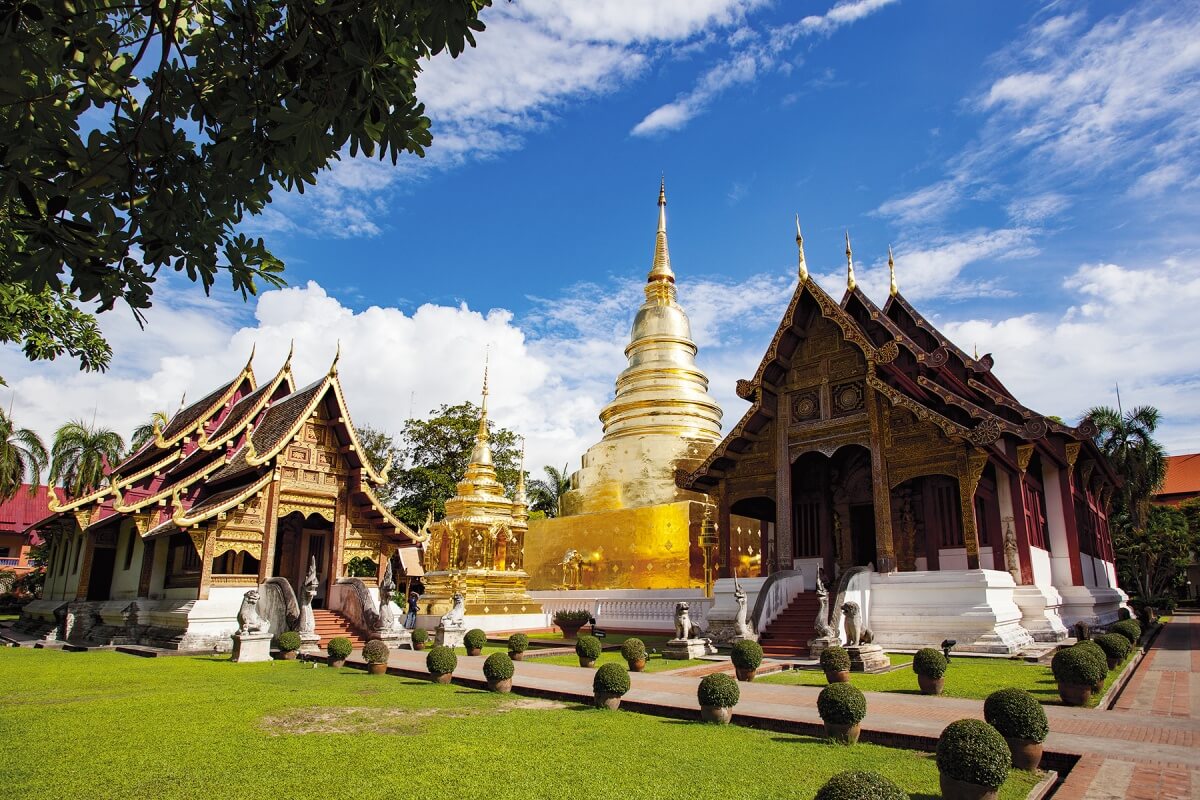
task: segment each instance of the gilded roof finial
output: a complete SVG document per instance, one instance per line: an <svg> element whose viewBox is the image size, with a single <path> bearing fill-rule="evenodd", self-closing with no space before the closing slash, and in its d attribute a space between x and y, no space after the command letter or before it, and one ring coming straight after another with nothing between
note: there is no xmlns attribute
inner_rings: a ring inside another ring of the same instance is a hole
<svg viewBox="0 0 1200 800"><path fill-rule="evenodd" d="M340 339L338 339L334 358L329 370L329 376L334 377L338 375L338 366L340 359Z"/></svg>
<svg viewBox="0 0 1200 800"><path fill-rule="evenodd" d="M666 215L665 176L661 179L658 203L659 211L654 258L652 268L648 274L647 283L653 283L657 281L666 281L674 284L675 277L670 265L670 259L666 231Z"/></svg>
<svg viewBox="0 0 1200 800"><path fill-rule="evenodd" d="M898 294L898 287L896 277L894 261L891 244L888 248L888 261L890 281L890 294L894 296Z"/></svg>
<svg viewBox="0 0 1200 800"><path fill-rule="evenodd" d="M289 345L289 350L285 359L284 368L289 368L294 354L294 338L292 338Z"/></svg>
<svg viewBox="0 0 1200 800"><path fill-rule="evenodd" d="M256 339L252 344L252 349L250 354L246 365L245 370L249 370L254 359L256 351L256 346L257 344Z"/></svg>
<svg viewBox="0 0 1200 800"><path fill-rule="evenodd" d="M798 213L796 215L796 241L798 249L798 266L800 282L803 283L808 279L809 275L804 252L803 241L799 220Z"/></svg>
<svg viewBox="0 0 1200 800"><path fill-rule="evenodd" d="M488 373L488 365L490 354L490 344L485 350L485 364L483 380L481 407L479 425L476 437L476 442L471 455L471 464L492 465L492 458L488 441L489 437L487 419Z"/></svg>
<svg viewBox="0 0 1200 800"><path fill-rule="evenodd" d="M851 245L848 230L846 230L845 238L846 242L846 249L845 253L847 258L847 289L852 292L856 287L856 282L854 272Z"/></svg>
<svg viewBox="0 0 1200 800"><path fill-rule="evenodd" d="M527 500L524 465L525 461L525 437L522 435L521 440L522 447L521 448L520 463L518 473L517 483L514 495L514 503L523 506L527 505Z"/></svg>

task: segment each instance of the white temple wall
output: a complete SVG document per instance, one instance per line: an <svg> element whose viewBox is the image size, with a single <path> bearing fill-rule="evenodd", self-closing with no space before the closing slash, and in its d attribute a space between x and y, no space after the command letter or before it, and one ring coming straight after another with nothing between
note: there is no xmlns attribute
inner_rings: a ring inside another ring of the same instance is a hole
<svg viewBox="0 0 1200 800"><path fill-rule="evenodd" d="M1052 578L1051 555L1046 550L1030 545L1030 558L1033 574L1033 581L1035 585L1044 587L1055 585Z"/></svg>
<svg viewBox="0 0 1200 800"><path fill-rule="evenodd" d="M939 570L968 570L968 565L966 548L941 548L939 552ZM979 564L984 565L993 565L993 549L989 547L979 547Z"/></svg>
<svg viewBox="0 0 1200 800"><path fill-rule="evenodd" d="M167 569L167 562L169 549L165 544L161 545L144 542L144 546L154 546L154 554L149 585L149 597L159 599L166 596L164 588Z"/></svg>
<svg viewBox="0 0 1200 800"><path fill-rule="evenodd" d="M1044 461L1042 470L1050 548L1051 574L1054 585L1060 588L1073 585L1071 549L1068 544L1067 531L1060 482L1060 472L1058 468Z"/></svg>
<svg viewBox="0 0 1200 800"><path fill-rule="evenodd" d="M793 559L793 569L804 572L804 591L816 591L816 583L819 569L824 565L824 559L820 558Z"/></svg>
<svg viewBox="0 0 1200 800"><path fill-rule="evenodd" d="M117 550L110 595L111 599L132 599L137 597L142 553L145 545L131 520L122 524L122 530L117 543ZM133 540L133 555L128 568L125 567L125 557L131 536Z"/></svg>

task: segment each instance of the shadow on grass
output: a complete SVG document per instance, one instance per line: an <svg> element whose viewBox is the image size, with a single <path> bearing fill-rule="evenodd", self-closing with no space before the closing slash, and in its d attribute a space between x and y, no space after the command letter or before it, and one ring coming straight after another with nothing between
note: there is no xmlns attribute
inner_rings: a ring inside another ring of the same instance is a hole
<svg viewBox="0 0 1200 800"><path fill-rule="evenodd" d="M771 737L772 741L787 744L827 744L830 746L845 747L845 745L833 742L825 737L801 734L787 736L779 736Z"/></svg>

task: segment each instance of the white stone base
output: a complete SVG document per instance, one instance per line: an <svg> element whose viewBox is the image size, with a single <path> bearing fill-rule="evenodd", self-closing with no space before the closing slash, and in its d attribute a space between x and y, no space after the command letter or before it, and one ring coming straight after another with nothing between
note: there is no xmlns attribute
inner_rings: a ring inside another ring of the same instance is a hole
<svg viewBox="0 0 1200 800"><path fill-rule="evenodd" d="M1063 600L1060 614L1065 625L1072 626L1077 622L1083 621L1094 627L1106 626L1118 620L1121 608L1126 607L1128 596L1118 588L1078 586L1058 588Z"/></svg>
<svg viewBox="0 0 1200 800"><path fill-rule="evenodd" d="M512 632L532 630L544 630L552 627L552 623L545 613L528 613L526 614L492 615L476 615L466 617L464 631L476 628L481 629L488 633ZM430 615L417 615L416 626L428 630L436 630L440 623L440 616Z"/></svg>
<svg viewBox="0 0 1200 800"><path fill-rule="evenodd" d="M869 624L874 634L874 642L887 649L918 649L924 647L938 647L944 639L957 640L957 651L1012 654L1033 643L1033 637L1021 626L1022 612L1013 599L1014 581L1009 573L990 570L908 572L871 575L871 610Z"/></svg>
<svg viewBox="0 0 1200 800"><path fill-rule="evenodd" d="M664 647L663 654L664 659L684 660L689 659L697 659L710 654L710 645L707 639L673 639L668 641Z"/></svg>
<svg viewBox="0 0 1200 800"><path fill-rule="evenodd" d="M851 663L851 671L857 672L876 673L885 671L891 666L890 661L884 653L881 646L874 644L846 647Z"/></svg>
<svg viewBox="0 0 1200 800"><path fill-rule="evenodd" d="M1022 613L1021 625L1028 631L1036 642L1059 642L1068 638L1069 633L1060 615L1062 597L1053 586L1022 585L1014 588L1014 601Z"/></svg>
<svg viewBox="0 0 1200 800"><path fill-rule="evenodd" d="M456 626L448 628L440 624L436 627L435 638L435 645L444 646L452 648L462 647L467 629L465 626L461 627Z"/></svg>
<svg viewBox="0 0 1200 800"><path fill-rule="evenodd" d="M271 661L270 647L272 636L268 631L263 633L237 634L232 634L232 661L236 663L249 663Z"/></svg>

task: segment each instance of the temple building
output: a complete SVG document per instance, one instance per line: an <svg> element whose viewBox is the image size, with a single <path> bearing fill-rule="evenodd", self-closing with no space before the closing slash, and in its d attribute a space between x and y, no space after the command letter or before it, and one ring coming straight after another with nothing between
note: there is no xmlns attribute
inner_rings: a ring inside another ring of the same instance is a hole
<svg viewBox="0 0 1200 800"><path fill-rule="evenodd" d="M724 563L729 563L733 541L727 534L735 514L760 519L767 530L767 572L776 579L801 575L803 590L792 602L815 604L818 570L833 591L837 577L862 567L875 641L886 647L914 647L956 638L959 649L1013 653L1035 640L1058 641L1073 622L1109 623L1127 599L1117 587L1108 515L1118 477L1092 441L1096 431L1090 419L1071 427L1023 406L994 374L991 355L971 356L958 348L908 302L898 288L890 252L891 294L880 309L857 287L848 234L846 240L847 288L839 304L809 276L798 224L799 281L782 320L752 378L737 383L737 394L751 406L700 466L679 476L680 488L717 497ZM767 649L805 648L805 634L776 630L760 619Z"/></svg>
<svg viewBox="0 0 1200 800"><path fill-rule="evenodd" d="M700 465L720 440L722 411L708 393L708 378L696 364L697 344L692 340L689 319L677 300L676 282L667 245L665 183L660 185L657 229L652 263L644 290L644 300L634 317L629 345L624 349L629 365L617 376L615 397L601 410L602 438L583 455L581 468L570 476L571 489L562 497L559 517L531 522L525 559L534 589L651 589L700 587L704 581L704 554L698 542L707 499L703 492L679 487L674 480L676 469L691 471ZM740 555L743 574L758 574L760 526L756 520L745 520L745 546Z"/></svg>
<svg viewBox="0 0 1200 800"><path fill-rule="evenodd" d="M461 594L472 626L494 631L544 627L546 621L541 606L528 593L529 576L524 569L524 551L529 517L523 462L520 470L514 499L506 497L495 468L489 442L487 411L487 372L485 367L479 427L465 475L457 484L457 494L445 502L445 518L425 525L428 536L425 553L425 592L421 598L417 624L435 629L441 615L451 609L454 594Z"/></svg>
<svg viewBox="0 0 1200 800"><path fill-rule="evenodd" d="M139 644L182 649L229 649L242 596L273 578L283 578L297 593L314 558L319 584L312 606L337 614L345 602L362 603L362 592L350 600L351 588L374 587L388 558L407 576L420 575L420 537L393 516L374 493L388 478L363 454L338 380L337 359L319 380L297 390L289 356L283 365L266 383L258 384L250 362L232 379L178 412L140 449L112 470L105 486L83 497L50 500L51 514L33 526L51 545L43 598L25 607L21 624L68 640L105 644Z"/></svg>

